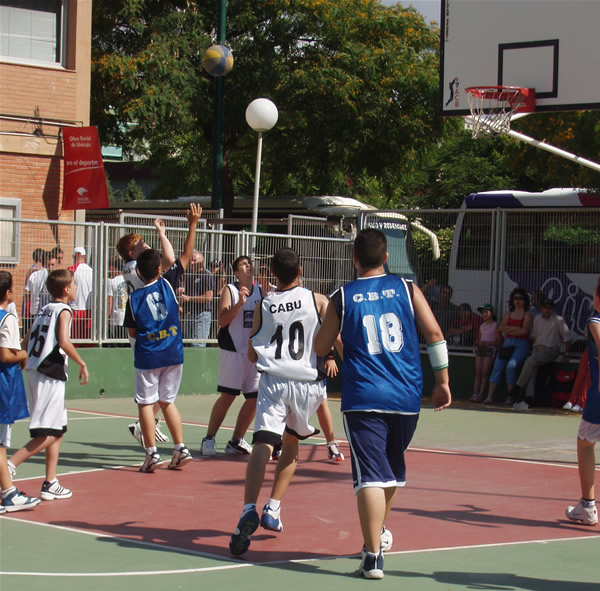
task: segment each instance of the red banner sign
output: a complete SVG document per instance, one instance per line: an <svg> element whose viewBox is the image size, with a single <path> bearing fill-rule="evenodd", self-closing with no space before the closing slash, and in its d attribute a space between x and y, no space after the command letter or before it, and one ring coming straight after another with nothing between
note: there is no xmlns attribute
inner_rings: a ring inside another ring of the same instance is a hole
<svg viewBox="0 0 600 591"><path fill-rule="evenodd" d="M97 130L95 126L90 127L70 128L62 128L62 133L64 145L64 165L63 210L92 209L101 209L109 207L109 202L103 163Z"/></svg>

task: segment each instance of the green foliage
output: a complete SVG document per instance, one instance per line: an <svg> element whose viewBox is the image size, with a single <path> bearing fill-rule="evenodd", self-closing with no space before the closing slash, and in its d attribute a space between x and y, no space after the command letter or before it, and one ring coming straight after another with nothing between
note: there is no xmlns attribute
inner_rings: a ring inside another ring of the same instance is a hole
<svg viewBox="0 0 600 591"><path fill-rule="evenodd" d="M234 69L224 80L224 187L237 194L253 193L256 136L245 122L245 109L252 99L263 95L274 101L280 112L278 125L264 137L261 195L341 194L383 202L392 199L404 175L410 175L442 130L436 111L438 30L429 28L415 10L383 6L375 0L230 0L227 7L227 43L235 55ZM201 55L212 42L218 2L162 2L147 0L109 0L94 3L92 122L98 125L103 139L146 156L161 178L157 196L167 197L185 194L209 194L211 186L215 80L201 70Z"/></svg>
<svg viewBox="0 0 600 591"><path fill-rule="evenodd" d="M590 244L596 244L600 243L600 230L580 227L575 227L563 225L551 225L546 228L544 232L544 240L550 240L563 243L570 246L578 246Z"/></svg>

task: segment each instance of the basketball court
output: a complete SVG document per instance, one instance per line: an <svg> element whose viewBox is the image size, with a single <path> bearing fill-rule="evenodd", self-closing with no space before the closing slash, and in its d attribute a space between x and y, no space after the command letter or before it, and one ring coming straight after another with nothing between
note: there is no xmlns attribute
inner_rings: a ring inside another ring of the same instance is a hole
<svg viewBox="0 0 600 591"><path fill-rule="evenodd" d="M129 399L76 400L69 403L69 426L59 463L60 482L74 491L72 499L50 502L0 518L0 572L4 588L16 591L47 589L49 585L67 589L195 588L199 585L229 589L264 589L265 585L349 589L371 583L356 577L361 543L348 459L338 464L329 463L323 439L310 439L302 447L297 473L282 503L283 533L257 529L248 553L238 560L229 555L228 543L241 511L246 458L221 455L210 459L197 456L214 396L182 396L180 400L186 442L196 459L179 472L162 469L150 475L137 471L144 453L126 429L136 409ZM596 568L584 558L600 550L600 530L567 522L563 509L579 497L574 440L579 417L566 413L548 414L463 408L452 408L437 414L425 407L408 458L407 488L399 490L388 525L395 541L385 560L385 577L379 587L421 590L481 588L597 590ZM19 488L35 495L43 482L43 457L36 457L19 467L16 482ZM342 453L350 454L340 426L339 402L330 401ZM270 462L259 504L266 502L276 463ZM221 451L231 431L233 413L217 436ZM14 442L27 440L26 422L16 424ZM172 451L167 443L159 449L166 460Z"/></svg>

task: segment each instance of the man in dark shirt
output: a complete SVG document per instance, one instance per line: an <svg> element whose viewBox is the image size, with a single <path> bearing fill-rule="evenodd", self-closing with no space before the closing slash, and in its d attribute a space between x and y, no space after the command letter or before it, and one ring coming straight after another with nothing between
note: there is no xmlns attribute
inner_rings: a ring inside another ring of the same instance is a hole
<svg viewBox="0 0 600 591"><path fill-rule="evenodd" d="M199 339L208 339L210 335L210 330L212 318L212 304L215 287L214 277L204 266L204 255L195 249L191 258L189 267L183 279L183 290L179 299L185 313L184 322L188 328L186 336L195 340L192 346L197 347L206 347L206 342L198 342Z"/></svg>

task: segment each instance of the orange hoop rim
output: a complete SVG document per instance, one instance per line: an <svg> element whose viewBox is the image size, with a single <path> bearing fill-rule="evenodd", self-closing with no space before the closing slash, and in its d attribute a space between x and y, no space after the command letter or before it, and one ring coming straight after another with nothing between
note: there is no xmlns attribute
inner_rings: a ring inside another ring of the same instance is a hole
<svg viewBox="0 0 600 591"><path fill-rule="evenodd" d="M516 86L488 85L474 86L466 88L465 92L472 97L476 99L483 100L500 101L508 103L516 112L531 112L535 111L535 90L531 88L520 87Z"/></svg>

